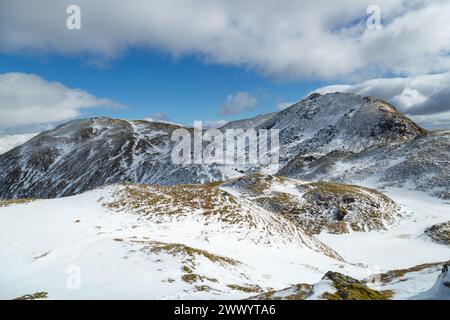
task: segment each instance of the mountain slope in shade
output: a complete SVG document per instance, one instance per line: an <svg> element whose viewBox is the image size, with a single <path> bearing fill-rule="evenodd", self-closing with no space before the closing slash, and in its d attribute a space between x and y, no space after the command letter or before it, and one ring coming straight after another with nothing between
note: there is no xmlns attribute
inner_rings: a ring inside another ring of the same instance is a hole
<svg viewBox="0 0 450 320"><path fill-rule="evenodd" d="M436 196L450 200L450 131L442 131L440 132L433 132L420 136L409 142L401 144L395 143L369 148L359 153L339 151L334 151L324 155L305 156L301 155L297 156L279 171L279 175L308 180L322 180L361 184L379 188L394 187L406 187L428 192Z"/></svg>

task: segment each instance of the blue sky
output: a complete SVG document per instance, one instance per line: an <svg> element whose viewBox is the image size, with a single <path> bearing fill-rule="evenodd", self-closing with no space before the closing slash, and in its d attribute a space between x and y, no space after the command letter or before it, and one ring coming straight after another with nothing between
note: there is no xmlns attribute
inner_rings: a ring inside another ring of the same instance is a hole
<svg viewBox="0 0 450 320"><path fill-rule="evenodd" d="M213 64L206 64L198 58L190 56L175 58L163 53L146 50L130 50L114 61L106 61L100 65L92 62L90 57L84 56L66 57L59 55L0 55L0 73L17 72L38 75L48 81L59 82L68 88L81 89L101 98L107 98L124 105L124 108L100 108L88 109L82 113L83 118L100 115L130 119L142 119L156 113L164 113L175 123L191 124L195 120L232 120L276 111L279 103L297 101L316 88L323 86L326 82L312 81L283 81L278 78L271 78L242 67L224 66ZM224 116L219 113L220 106L224 104L228 95L240 91L247 92L258 98L255 107L234 115Z"/></svg>
<svg viewBox="0 0 450 320"><path fill-rule="evenodd" d="M450 3L442 0L377 0L377 10L368 10L374 5L372 0L283 0L210 1L194 0L185 1L175 0L77 0L79 29L67 28L72 14L66 10L74 4L72 0L1 0L0 5L0 131L58 123L76 118L102 115L130 119L156 118L155 113L164 114L173 122L189 125L195 120L212 121L240 119L275 111L278 105L297 101L313 90L323 93L340 91L373 96L386 100L424 127L434 129L450 127Z"/></svg>

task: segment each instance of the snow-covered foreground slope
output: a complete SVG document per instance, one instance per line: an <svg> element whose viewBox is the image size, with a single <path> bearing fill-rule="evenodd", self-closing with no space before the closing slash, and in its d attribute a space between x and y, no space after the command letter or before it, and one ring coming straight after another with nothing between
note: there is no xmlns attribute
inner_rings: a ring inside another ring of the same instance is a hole
<svg viewBox="0 0 450 320"><path fill-rule="evenodd" d="M418 300L450 300L450 275L449 268L450 264L445 264L442 269L433 287L426 291L411 297L411 299Z"/></svg>
<svg viewBox="0 0 450 320"><path fill-rule="evenodd" d="M0 155L5 153L10 150L26 142L38 134L30 133L32 134L24 134L4 135L0 135Z"/></svg>
<svg viewBox="0 0 450 320"><path fill-rule="evenodd" d="M112 186L65 198L33 201L19 204L1 202L0 210L0 298L9 299L37 292L47 292L49 299L114 298L163 299L247 298L262 292L282 289L301 283L312 285L319 282L327 271L336 271L360 280L391 270L414 266L419 263L445 261L450 255L450 248L429 239L423 232L426 226L449 219L448 204L430 198L427 205L420 204L423 198L411 201L398 192L390 192L410 214L383 230L337 234L321 233L316 239L280 214L264 209L240 194L230 194L228 185L222 188L214 185L207 187L201 185L185 193L178 193L183 186L174 187L172 193L160 186ZM415 281L403 286L399 298L406 298L431 288L437 277L422 277L419 287ZM278 184L275 190L296 193L288 182L283 187ZM80 288L74 287L79 279Z"/></svg>
<svg viewBox="0 0 450 320"><path fill-rule="evenodd" d="M26 204L10 205L0 209L0 297L9 299L35 292L48 292L48 298L143 298L244 298L251 293L263 291L278 286L286 286L293 282L315 282L328 269L342 268L352 273L364 274L363 269L350 265L310 247L319 242L309 237L309 245L293 240L288 243L265 244L244 239L234 230L227 231L223 223L204 220L194 213L183 218L156 221L135 213L119 212L105 208L105 204L116 190L114 186L71 197L48 200L37 200ZM81 290L70 290L67 286L71 273L79 268L80 272ZM253 229L254 239L259 238L259 229Z"/></svg>

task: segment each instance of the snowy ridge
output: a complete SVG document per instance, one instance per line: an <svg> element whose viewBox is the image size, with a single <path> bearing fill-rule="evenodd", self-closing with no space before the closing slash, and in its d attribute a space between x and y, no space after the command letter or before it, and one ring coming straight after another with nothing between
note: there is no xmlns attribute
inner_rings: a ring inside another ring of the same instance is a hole
<svg viewBox="0 0 450 320"><path fill-rule="evenodd" d="M281 112L226 124L222 129L233 128L280 129L281 170L277 173L274 168L245 165L175 165L170 158L172 148L171 133L181 126L165 123L99 118L72 121L45 132L0 156L0 298L10 299L33 293L52 299L132 298L137 299L272 299L448 299L448 271L440 269L450 255L448 224L450 220L450 132L426 132L383 101L370 97L336 93L321 96L316 93ZM67 270L79 270L81 274L81 290L67 289Z"/></svg>

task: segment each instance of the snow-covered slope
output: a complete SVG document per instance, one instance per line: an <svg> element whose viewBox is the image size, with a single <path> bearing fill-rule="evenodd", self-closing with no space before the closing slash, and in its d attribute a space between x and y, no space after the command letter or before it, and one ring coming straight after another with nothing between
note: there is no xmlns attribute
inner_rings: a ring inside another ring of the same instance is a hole
<svg viewBox="0 0 450 320"><path fill-rule="evenodd" d="M106 207L112 210L134 214L155 224L168 223L182 223L185 219L197 221L198 226L192 230L196 233L200 230L205 238L218 235L225 237L230 234L244 242L263 245L293 245L299 247L306 247L337 259L341 258L328 247L322 244L303 230L298 224L283 215L272 212L261 207L245 198L234 195L222 189L219 182L206 184L167 186L152 185L140 186L126 186L116 191L113 196L113 201L104 203ZM184 239L189 231L184 232Z"/></svg>
<svg viewBox="0 0 450 320"><path fill-rule="evenodd" d="M331 250L284 218L252 206L243 199L236 198L218 189L210 190L192 189L189 197L181 199L159 186L112 186L70 197L15 204L11 202L0 208L0 298L8 299L45 291L49 298L137 298L141 299L162 298L242 298L275 288L288 286L293 282L317 282L327 270L341 269L361 277L365 275L363 268L344 262ZM168 197L163 201L159 202L158 197ZM215 201L224 201L217 207ZM195 193L198 197L190 198ZM153 194L154 198L146 197Z"/></svg>
<svg viewBox="0 0 450 320"><path fill-rule="evenodd" d="M274 296L295 298L305 294L305 289L319 282L329 270L350 276L369 287L367 294L392 290L394 298L405 298L426 290L434 283L435 277L403 272L413 279L408 286L399 287L393 280L378 284L365 282L370 276L420 264L446 260L450 254L449 247L433 241L422 234L426 227L449 219L450 211L443 201L418 192L412 196L416 201L402 197L402 191L411 197L410 191L390 189L387 194L397 200L402 216L379 228L356 232L349 228L346 233L327 233L328 228L314 236L303 227L301 216L295 219L279 206L277 193L285 193L300 203L304 193L315 188L310 183L277 177L255 175L219 183L169 186L153 185L114 185L69 197L44 200L7 200L0 203L0 298L10 299L28 294L43 293L50 299L148 298L201 299L247 298L263 292L278 292ZM330 212L322 208L333 207L333 199L325 197L316 209L325 218ZM355 210L351 215L369 225L371 219L381 219ZM379 201L391 201L382 196ZM364 187L360 192L369 192Z"/></svg>
<svg viewBox="0 0 450 320"><path fill-rule="evenodd" d="M365 280L364 282L376 290L390 290L393 294L392 299L399 300L411 298L422 292L427 291L434 285L444 265L448 264L450 261L442 262L427 263L403 269L395 269L379 274L375 274Z"/></svg>
<svg viewBox="0 0 450 320"><path fill-rule="evenodd" d="M417 300L450 300L450 275L449 268L450 264L445 264L435 283L432 288L424 292L414 296L410 299Z"/></svg>
<svg viewBox="0 0 450 320"><path fill-rule="evenodd" d="M32 134L22 134L0 135L0 155L5 153L10 150L24 143L32 138L38 134L30 133Z"/></svg>

